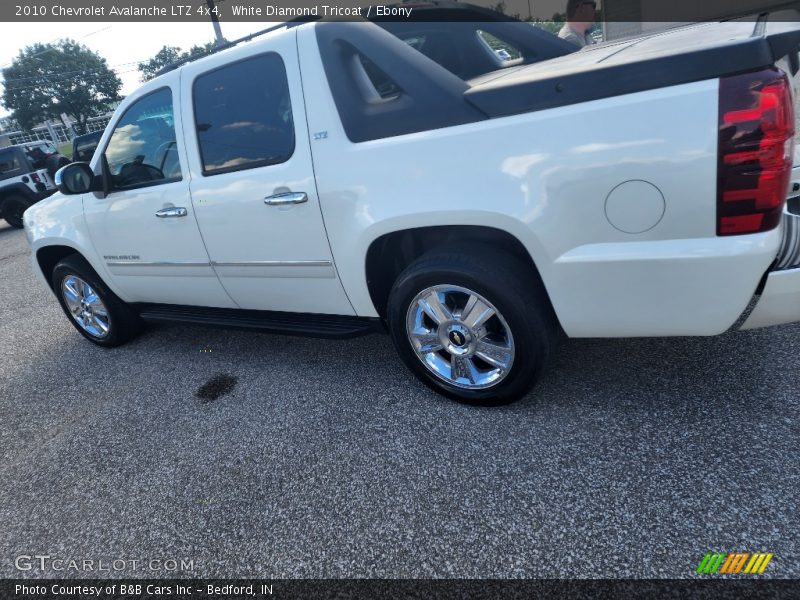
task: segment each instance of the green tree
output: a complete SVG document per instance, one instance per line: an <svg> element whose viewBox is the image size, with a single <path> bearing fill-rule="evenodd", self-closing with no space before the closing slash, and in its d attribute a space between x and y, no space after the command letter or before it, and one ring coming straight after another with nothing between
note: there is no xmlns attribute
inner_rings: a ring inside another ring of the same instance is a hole
<svg viewBox="0 0 800 600"><path fill-rule="evenodd" d="M563 26L566 19L566 15L562 13L555 13L550 21L536 21L534 25L555 35L557 35Z"/></svg>
<svg viewBox="0 0 800 600"><path fill-rule="evenodd" d="M179 60L180 54L180 47L164 45L154 56L147 61L139 63L137 68L140 73L141 82L145 82L153 79L158 71L165 66Z"/></svg>
<svg viewBox="0 0 800 600"><path fill-rule="evenodd" d="M181 60L203 56L211 52L215 47L214 41L201 45L194 45L187 51L181 52L181 48L173 46L163 46L153 57L146 61L139 63L137 67L140 73L140 78L143 83L154 78L159 70L168 65Z"/></svg>
<svg viewBox="0 0 800 600"><path fill-rule="evenodd" d="M77 120L76 128L79 133L85 133L87 119L107 111L119 98L119 92L122 82L101 56L69 38L53 43L45 44L37 43L22 49L9 67L2 70L4 85L2 104L7 109L13 111L15 118L23 128L30 129L45 120L58 118L61 113L66 113Z"/></svg>

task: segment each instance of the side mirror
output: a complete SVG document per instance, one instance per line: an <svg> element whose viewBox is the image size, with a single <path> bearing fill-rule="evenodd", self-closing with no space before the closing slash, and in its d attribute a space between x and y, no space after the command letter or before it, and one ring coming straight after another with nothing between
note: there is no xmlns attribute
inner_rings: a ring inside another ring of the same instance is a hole
<svg viewBox="0 0 800 600"><path fill-rule="evenodd" d="M94 190L95 175L87 162L76 162L67 165L59 169L55 174L55 183L58 189L62 194L69 195L81 194Z"/></svg>

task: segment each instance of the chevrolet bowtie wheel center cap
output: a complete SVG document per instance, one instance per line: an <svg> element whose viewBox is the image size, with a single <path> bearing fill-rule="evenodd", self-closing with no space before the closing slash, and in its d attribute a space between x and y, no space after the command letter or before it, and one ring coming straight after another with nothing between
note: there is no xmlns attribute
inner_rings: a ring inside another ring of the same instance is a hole
<svg viewBox="0 0 800 600"><path fill-rule="evenodd" d="M469 328L463 324L458 322L454 322L444 329L445 338L441 340L448 351L457 355L469 355L474 349L472 343L475 337Z"/></svg>
<svg viewBox="0 0 800 600"><path fill-rule="evenodd" d="M459 346L463 346L464 342L465 342L465 338L462 334L457 331L450 331L449 338L453 344Z"/></svg>

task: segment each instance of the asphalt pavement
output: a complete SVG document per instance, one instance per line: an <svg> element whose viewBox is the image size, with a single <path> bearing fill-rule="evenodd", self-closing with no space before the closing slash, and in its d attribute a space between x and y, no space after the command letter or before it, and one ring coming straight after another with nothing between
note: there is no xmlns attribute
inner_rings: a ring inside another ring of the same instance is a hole
<svg viewBox="0 0 800 600"><path fill-rule="evenodd" d="M293 577L691 577L706 551L767 551L775 554L763 577L800 577L798 502L800 495L800 325L700 339L566 340L540 385L524 400L503 408L470 408L437 396L409 375L382 334L348 341L327 341L181 326L152 326L131 344L111 351L95 347L75 332L51 295L34 276L24 233L1 225L0 235L0 577L82 576ZM106 573L70 569L72 560L110 568Z"/></svg>

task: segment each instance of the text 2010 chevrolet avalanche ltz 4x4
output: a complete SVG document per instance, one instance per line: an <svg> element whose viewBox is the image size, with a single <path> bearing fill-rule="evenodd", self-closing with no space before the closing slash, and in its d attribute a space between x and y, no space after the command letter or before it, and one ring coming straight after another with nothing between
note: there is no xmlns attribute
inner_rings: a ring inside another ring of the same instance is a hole
<svg viewBox="0 0 800 600"><path fill-rule="evenodd" d="M147 318L330 336L353 336L385 324L403 361L422 381L448 396L470 403L502 403L520 397L533 386L561 330L571 337L703 336L800 320L800 227L786 199L791 177L794 136L793 83L798 67L800 24L765 19L686 26L667 33L578 51L551 36L538 50L527 42L534 28L525 23L428 23L425 36L368 22L319 22L281 26L259 39L177 67L143 86L119 105L90 163L69 164L57 176L60 192L23 215L37 270L79 332L97 345L116 346L132 338ZM440 30L454 39L472 39L486 31L523 51L517 61L499 61L491 48L465 44L462 54L425 52Z"/></svg>

